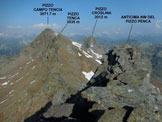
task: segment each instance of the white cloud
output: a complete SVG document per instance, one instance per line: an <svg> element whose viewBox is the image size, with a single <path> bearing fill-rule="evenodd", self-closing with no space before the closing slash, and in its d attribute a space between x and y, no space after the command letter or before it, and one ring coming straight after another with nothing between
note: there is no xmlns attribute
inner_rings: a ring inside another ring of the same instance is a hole
<svg viewBox="0 0 162 122"><path fill-rule="evenodd" d="M37 28L40 28L45 27L45 24L41 23L42 24L35 24L31 27Z"/></svg>
<svg viewBox="0 0 162 122"><path fill-rule="evenodd" d="M61 29L61 26L57 24L52 24L46 25L48 24L39 23L41 24L36 24L28 26L22 26L18 25L14 26L8 26L9 29L23 29L21 28L26 29L32 29L30 28L35 29L39 29L52 28L55 30Z"/></svg>
<svg viewBox="0 0 162 122"><path fill-rule="evenodd" d="M106 29L106 31L95 33L99 36L104 36L102 35L111 37L114 36L121 35L125 34L124 31L123 31L119 28L115 29L112 29L107 31Z"/></svg>
<svg viewBox="0 0 162 122"><path fill-rule="evenodd" d="M8 35L8 34L1 32L0 33L0 37L4 37Z"/></svg>
<svg viewBox="0 0 162 122"><path fill-rule="evenodd" d="M79 33L65 33L66 36L72 36L81 35Z"/></svg>
<svg viewBox="0 0 162 122"><path fill-rule="evenodd" d="M48 27L53 28L56 29L54 30L61 29L61 26L57 24L52 24L46 25L48 24L39 23L41 24L36 24L32 25L32 28L39 28L37 29L44 28L50 28Z"/></svg>
<svg viewBox="0 0 162 122"><path fill-rule="evenodd" d="M59 32L62 28L63 27L58 24L56 24L54 23L49 25L41 23L37 23L37 24L23 26L17 25L10 25L6 26L3 30L1 28L0 33L0 37L16 38L18 38L24 40L31 40L36 37L36 35L40 34L40 32L47 28L50 28L56 32ZM6 33L2 33L4 32L4 29Z"/></svg>
<svg viewBox="0 0 162 122"><path fill-rule="evenodd" d="M155 27L159 29L161 29L162 27L162 20L159 20L155 22Z"/></svg>

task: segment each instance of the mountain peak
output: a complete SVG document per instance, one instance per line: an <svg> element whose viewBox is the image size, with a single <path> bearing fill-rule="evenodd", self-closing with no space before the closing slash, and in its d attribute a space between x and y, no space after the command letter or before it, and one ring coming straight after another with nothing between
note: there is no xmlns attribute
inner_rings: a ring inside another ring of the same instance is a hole
<svg viewBox="0 0 162 122"><path fill-rule="evenodd" d="M51 28L47 28L42 31L43 32L54 32Z"/></svg>
<svg viewBox="0 0 162 122"><path fill-rule="evenodd" d="M41 32L35 39L31 44L31 47L34 48L41 48L39 49L44 48L46 48L48 44L49 46L50 42L51 44L52 42L58 35L58 33L53 31L52 29L48 28L47 28Z"/></svg>
<svg viewBox="0 0 162 122"><path fill-rule="evenodd" d="M49 37L54 37L58 35L58 33L49 28L47 28L43 30L40 34L40 35L48 37L51 36Z"/></svg>
<svg viewBox="0 0 162 122"><path fill-rule="evenodd" d="M90 36L83 41L83 46L81 47L86 48L90 48L94 50L96 52L101 53L99 54L104 54L105 52L104 48L101 46L93 35Z"/></svg>
<svg viewBox="0 0 162 122"><path fill-rule="evenodd" d="M93 36L92 34L91 36L90 36L83 41L83 46L87 48L94 47L95 46L99 46L98 42L97 41Z"/></svg>

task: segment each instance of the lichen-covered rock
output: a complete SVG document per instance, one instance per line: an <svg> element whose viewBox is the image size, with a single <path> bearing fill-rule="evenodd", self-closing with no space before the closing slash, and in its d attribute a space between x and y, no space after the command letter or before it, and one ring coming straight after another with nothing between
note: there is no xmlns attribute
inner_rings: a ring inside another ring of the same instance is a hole
<svg viewBox="0 0 162 122"><path fill-rule="evenodd" d="M49 118L53 117L57 118L64 117L69 117L72 113L74 105L75 104L68 104L64 103L66 104L54 105L56 106L51 106L49 110L48 108L48 111L43 114L45 118Z"/></svg>
<svg viewBox="0 0 162 122"><path fill-rule="evenodd" d="M117 108L116 109L110 110L105 110L104 114L103 115L99 120L98 122L122 122L123 120L124 115L125 117L126 110L122 109L118 108L120 109Z"/></svg>
<svg viewBox="0 0 162 122"><path fill-rule="evenodd" d="M105 110L105 114L101 117L100 121L107 121L121 122L122 118L131 122L137 121L138 122L155 122L160 122L162 121L160 113L162 112L162 96L158 93L156 89L150 82L150 75L152 70L152 66L149 60L145 57L140 49L136 47L130 46L126 44L122 46L117 46L112 50L105 56L103 64L98 67L96 73L87 85L81 94L83 98L87 99L87 100L95 103L89 111L92 112L98 110ZM116 108L120 108L120 110L124 110L122 109L126 107L126 112L118 111L117 112ZM113 108L113 110L108 110L109 108ZM125 118L122 116L125 115ZM141 109L141 114L140 112Z"/></svg>
<svg viewBox="0 0 162 122"><path fill-rule="evenodd" d="M59 105L65 102L68 97L69 97L67 91L64 91L66 90L61 88L57 91L56 92L53 97L52 104L53 105Z"/></svg>
<svg viewBox="0 0 162 122"><path fill-rule="evenodd" d="M152 111L149 107L149 105L147 108L141 107L135 108L130 115L129 120L128 118L128 122L162 122L162 111L158 112L156 111Z"/></svg>

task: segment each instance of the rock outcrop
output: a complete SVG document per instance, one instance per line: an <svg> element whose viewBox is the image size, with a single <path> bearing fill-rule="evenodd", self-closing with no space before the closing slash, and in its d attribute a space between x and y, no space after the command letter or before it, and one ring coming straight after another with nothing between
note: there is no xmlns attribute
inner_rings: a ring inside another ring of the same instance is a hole
<svg viewBox="0 0 162 122"><path fill-rule="evenodd" d="M136 47L127 45L117 46L103 57L103 64L98 67L92 79L86 84L82 85L82 86L76 95L73 95L67 99L65 103L62 103L66 100L60 100L60 105L57 98L53 103L57 103L59 105L52 105L51 107L61 106L60 109L66 104L70 104L74 105L72 113L65 117L60 112L61 117L59 121L68 121L73 122L71 121L92 122L127 122L161 122L162 118L162 97L155 87L150 82L150 76L152 68L150 61L145 57L140 49ZM49 109L43 114L47 114L53 111ZM51 118L56 115L47 116L53 120L57 118ZM63 96L60 91L61 96ZM46 121L46 119L43 120Z"/></svg>
<svg viewBox="0 0 162 122"><path fill-rule="evenodd" d="M91 81L90 80L91 87L85 90L81 93L83 98L85 98L89 101L96 102L90 110L90 111L101 110L114 109L107 112L106 110L104 114L109 114L109 116L114 117L121 112L123 113L123 109L126 110L124 118L123 116L123 121L145 121L150 122L157 121L161 122L162 118L161 114L162 110L162 96L158 92L154 86L150 83L151 65L150 61L142 54L141 50L135 47L132 47L128 45L123 46L114 48L114 50L110 51L106 57L104 63L98 69L95 75ZM120 119L115 121L122 121ZM116 109L118 109L116 113Z"/></svg>

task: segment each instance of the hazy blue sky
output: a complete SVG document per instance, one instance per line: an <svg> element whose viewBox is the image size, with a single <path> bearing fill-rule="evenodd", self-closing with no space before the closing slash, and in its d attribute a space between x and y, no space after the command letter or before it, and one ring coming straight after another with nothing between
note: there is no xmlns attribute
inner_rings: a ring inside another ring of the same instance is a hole
<svg viewBox="0 0 162 122"><path fill-rule="evenodd" d="M69 25L64 32L64 34L69 35L82 34L84 35L91 34L92 29L95 21L93 16L91 13L95 8L100 6L107 7L112 13L107 20L99 20L96 28L95 35L106 34L109 36L125 35L129 33L130 24L125 23L124 20L121 20L121 15L155 15L156 19L152 21L152 24L135 24L133 29L134 34L139 34L162 33L162 0L0 0L0 36L14 35L23 36L26 34L26 36L36 32L39 32L46 27L46 16L41 16L37 13L33 11L33 8L41 7L41 3L54 3L55 7L63 8L63 12L60 12L55 16L50 17L50 23L52 28L56 31L60 31L63 26L64 26L66 22L67 12L75 11L80 12L81 24Z"/></svg>

